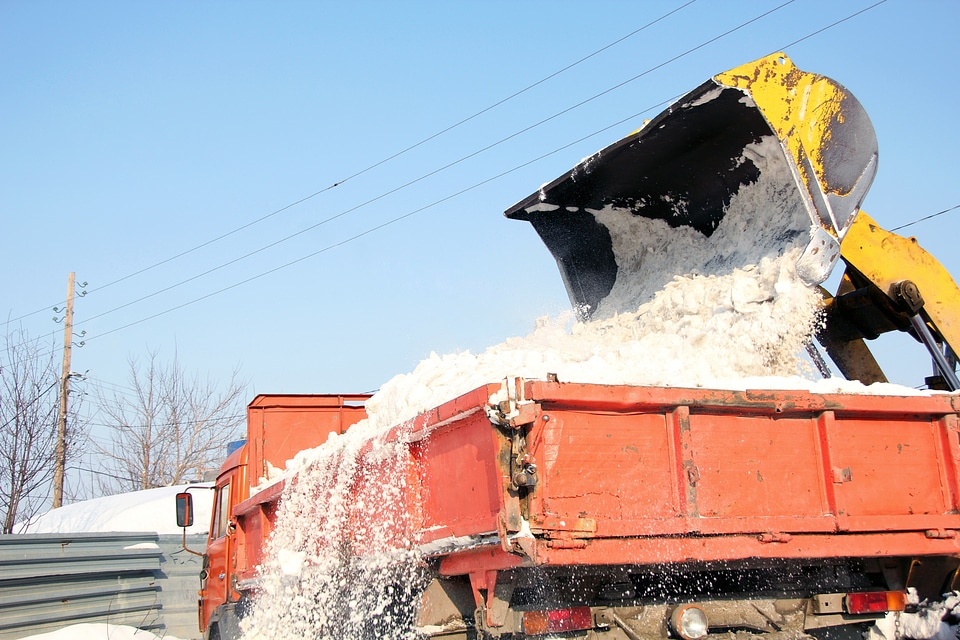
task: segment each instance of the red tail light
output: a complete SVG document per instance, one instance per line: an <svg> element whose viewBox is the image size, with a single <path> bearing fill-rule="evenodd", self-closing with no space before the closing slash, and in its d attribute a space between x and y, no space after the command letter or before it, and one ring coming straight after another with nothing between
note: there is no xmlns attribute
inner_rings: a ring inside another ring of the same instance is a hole
<svg viewBox="0 0 960 640"><path fill-rule="evenodd" d="M567 609L548 611L532 611L524 612L523 617L524 633L528 635L537 635L570 631L584 630L594 628L590 607L576 607Z"/></svg>
<svg viewBox="0 0 960 640"><path fill-rule="evenodd" d="M900 591L882 591L880 592L869 592L847 593L845 600L845 607L848 613L854 614L885 613L891 611L904 611L907 601L907 593Z"/></svg>

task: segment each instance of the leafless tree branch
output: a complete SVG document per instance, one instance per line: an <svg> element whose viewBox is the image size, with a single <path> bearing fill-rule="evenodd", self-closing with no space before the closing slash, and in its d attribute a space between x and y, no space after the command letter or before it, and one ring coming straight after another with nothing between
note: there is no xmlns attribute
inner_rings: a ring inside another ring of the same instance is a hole
<svg viewBox="0 0 960 640"><path fill-rule="evenodd" d="M134 394L98 392L98 405L110 432L110 445L98 447L102 468L110 474L104 475L104 493L139 490L181 484L202 478L206 472L216 469L222 460L227 443L238 438L245 417L243 407L246 396L246 385L235 370L223 389L214 381L185 373L175 353L173 361L167 364L161 362L155 350L142 361L132 357L128 362L128 383Z"/></svg>
<svg viewBox="0 0 960 640"><path fill-rule="evenodd" d="M53 474L58 413L60 374L57 367L55 347L31 339L24 329L7 329L0 354L0 513L3 533L13 533L15 523L28 520L46 503ZM68 417L67 447L68 459L74 459L78 453L77 437L80 432L76 419L78 406L71 406Z"/></svg>

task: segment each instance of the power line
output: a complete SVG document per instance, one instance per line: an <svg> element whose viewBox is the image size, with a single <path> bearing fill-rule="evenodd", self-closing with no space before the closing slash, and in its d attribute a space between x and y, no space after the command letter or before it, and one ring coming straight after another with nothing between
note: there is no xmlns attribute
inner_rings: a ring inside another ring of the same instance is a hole
<svg viewBox="0 0 960 640"><path fill-rule="evenodd" d="M135 402L139 401L141 396L136 389L90 377L85 375L82 382L96 388L95 392L99 398L110 395L115 398L123 398L131 402Z"/></svg>
<svg viewBox="0 0 960 640"><path fill-rule="evenodd" d="M694 3L697 0L690 0L677 8L668 12L643 26L564 67L510 95L442 130L366 168L350 176L338 184L345 182L421 146L426 143L490 111L565 72L656 24Z"/></svg>
<svg viewBox="0 0 960 640"><path fill-rule="evenodd" d="M960 208L960 204L954 206L924 217L918 219L900 226L890 229L890 231L896 231L919 223L939 216L949 212Z"/></svg>
<svg viewBox="0 0 960 640"><path fill-rule="evenodd" d="M330 185L254 220L193 247L95 288L88 289L88 293L102 290L185 256L224 239L316 197L393 160L461 126L554 78L645 30L687 7L693 4L698 0L689 0L683 4L614 41L507 96L443 129L344 178L336 181ZM11 321L15 322L44 311L51 307L44 307L20 316ZM61 302L51 306L60 306ZM206 272L196 277L210 273ZM143 298L130 304L138 302Z"/></svg>
<svg viewBox="0 0 960 640"><path fill-rule="evenodd" d="M71 468L79 471L84 471L95 475L108 477L114 479L126 482L130 481L134 478L130 477L122 477L118 476L105 472L101 471L97 471L84 467L78 465Z"/></svg>
<svg viewBox="0 0 960 640"><path fill-rule="evenodd" d="M244 260L349 214L440 173L509 141L600 98L629 84L743 28L791 4L797 0L787 1L741 24L691 48L632 77L506 136L498 140L407 182L379 194L365 201L282 238L202 272L76 323L77 326L139 303Z"/></svg>
<svg viewBox="0 0 960 640"><path fill-rule="evenodd" d="M233 415L195 420L179 420L175 422L168 422L145 424L120 424L116 422L110 423L84 422L86 426L113 427L131 429L152 428L173 427L183 425L194 425L208 423L218 424L246 418L246 413Z"/></svg>
<svg viewBox="0 0 960 640"><path fill-rule="evenodd" d="M83 381L97 387L107 390L116 391L124 395L137 394L138 390L132 387L126 386L121 384L105 381L99 378L85 374L83 377Z"/></svg>
<svg viewBox="0 0 960 640"><path fill-rule="evenodd" d="M676 56L626 80L485 147L356 206L332 216L294 234L202 273L131 302L83 321L89 321L164 292L253 255L362 207L446 169L601 97L743 28L791 4L797 0L788 0L783 3ZM667 100L618 122L501 173L424 206L306 255L215 291L89 338L87 340L105 336L159 317L246 284L353 241L461 195L543 159L641 115L652 109L669 103L679 96ZM881 1L794 41L788 47L804 41L888 1Z"/></svg>
<svg viewBox="0 0 960 640"><path fill-rule="evenodd" d="M838 25L862 14L877 7L878 6L888 1L886 0L879 0L878 2L863 9L847 16L841 19L803 37L781 48L781 50L784 50L817 35Z"/></svg>
<svg viewBox="0 0 960 640"><path fill-rule="evenodd" d="M581 138L472 185L419 208L413 210L338 242L333 243L321 249L210 293L138 320L87 338L88 341L96 339L148 321L202 301L264 277L351 242L471 191L548 157L606 131L636 118L650 110L670 103L679 96L668 99Z"/></svg>

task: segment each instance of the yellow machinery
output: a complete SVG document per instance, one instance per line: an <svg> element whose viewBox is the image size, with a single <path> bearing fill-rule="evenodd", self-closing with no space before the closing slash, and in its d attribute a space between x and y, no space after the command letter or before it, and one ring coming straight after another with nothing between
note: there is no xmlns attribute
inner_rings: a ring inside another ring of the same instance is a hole
<svg viewBox="0 0 960 640"><path fill-rule="evenodd" d="M931 386L960 389L952 360L953 349L960 348L960 289L940 264L913 240L883 230L858 210L877 172L878 148L874 129L863 107L849 91L829 78L800 70L780 52L712 77L634 132L583 161L506 211L507 218L529 220L555 258L571 301L582 319L592 318L620 279L664 278L664 274L644 272L642 250L629 255L630 246L643 250L648 238L636 237L635 228L599 214L662 220L672 228L689 227L710 238L738 200L749 192L752 220L742 233L777 243L805 246L797 263L797 273L809 286L824 282L841 256L847 268L836 296L825 292L826 326L818 337L845 377L868 383L887 380L864 342L890 330L908 331L928 347L940 374L929 379ZM662 250L678 253L667 239ZM605 313L631 310L605 308Z"/></svg>
<svg viewBox="0 0 960 640"><path fill-rule="evenodd" d="M557 261L571 301L582 317L590 317L615 285L619 272L613 245L643 241L638 238L613 238L616 230L597 221L594 213L610 206L627 215L664 220L672 227L688 226L709 237L725 217L732 201L743 191L770 180L788 181L767 189L767 200L762 204L763 214L776 224L778 217L786 224L796 206L804 209L812 230L805 250L798 263L798 273L811 286L826 279L839 257L839 242L864 198L877 170L877 141L869 116L851 93L830 78L798 70L784 54L778 53L712 77L633 133L592 156L506 211L506 217L530 221Z"/></svg>
<svg viewBox="0 0 960 640"><path fill-rule="evenodd" d="M841 246L841 257L847 266L835 296L826 295L826 325L818 338L845 377L869 383L887 381L885 376L864 341L894 330L909 332L926 346L933 359L939 374L926 380L931 387L953 390L960 389L960 384L954 371L953 354L960 344L960 289L945 268L912 237L907 238L882 229L865 212L860 212L846 233Z"/></svg>

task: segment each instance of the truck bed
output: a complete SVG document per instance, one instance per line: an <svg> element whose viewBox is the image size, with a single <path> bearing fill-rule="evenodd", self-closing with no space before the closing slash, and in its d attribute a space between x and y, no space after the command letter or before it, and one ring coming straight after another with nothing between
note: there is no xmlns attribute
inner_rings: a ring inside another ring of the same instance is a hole
<svg viewBox="0 0 960 640"><path fill-rule="evenodd" d="M736 391L565 383L515 378L474 389L368 441L316 453L321 468L351 470L335 477L312 473L297 490L315 493L314 512L292 514L317 532L302 537L303 550L341 559L344 569L370 568L356 583L376 588L398 578L415 582L408 573L390 573L411 556L389 553L398 548L417 547L430 580L417 613L417 628L439 636L470 637L469 627L519 634L533 609L588 616L580 630L597 625L612 638L659 636L671 613L667 600L695 599L716 626L740 628L757 613L759 584L769 585L762 606L798 615L759 620L757 630L798 632L840 625L872 624L881 614L842 615L839 603L850 591L913 588L926 599L960 587L960 483L960 395L889 396L770 390ZM239 591L257 590L262 555L287 487L280 481L236 504L232 512L237 526L235 568ZM297 422L298 438L326 439L330 420L314 417ZM343 403L323 397L299 401L322 416L341 413ZM264 424L285 420L287 401L271 402L279 408ZM326 521L332 495L348 510ZM352 558L384 553L381 562L354 564Z"/></svg>
<svg viewBox="0 0 960 640"><path fill-rule="evenodd" d="M462 575L521 566L554 565L652 564L726 561L753 558L816 558L959 555L960 397L955 395L889 396L770 390L737 391L566 383L517 379L480 387L393 429L386 439L405 444L406 458L405 503L387 502L381 480L397 474L396 461L368 452L363 476L354 480L355 520L366 531L372 518L383 520L379 529L402 526L391 538L399 546L416 545L426 555L441 558L441 574ZM236 506L240 527L258 540L268 536L283 484L276 484ZM242 578L253 577L259 553L238 567ZM357 555L379 551L360 539L352 541ZM524 486L513 481L530 464L536 467Z"/></svg>
<svg viewBox="0 0 960 640"><path fill-rule="evenodd" d="M736 391L576 384L516 379L509 384L483 386L416 418L412 426L398 429L394 437L409 441L413 536L423 550L445 556L443 573L466 574L480 567L564 564L637 564L775 557L876 557L892 555L955 555L958 550L958 466L960 443L957 396L822 395L798 391ZM510 478L531 463L535 468L532 486L517 486ZM512 399L499 407L506 417L488 416L491 397Z"/></svg>

